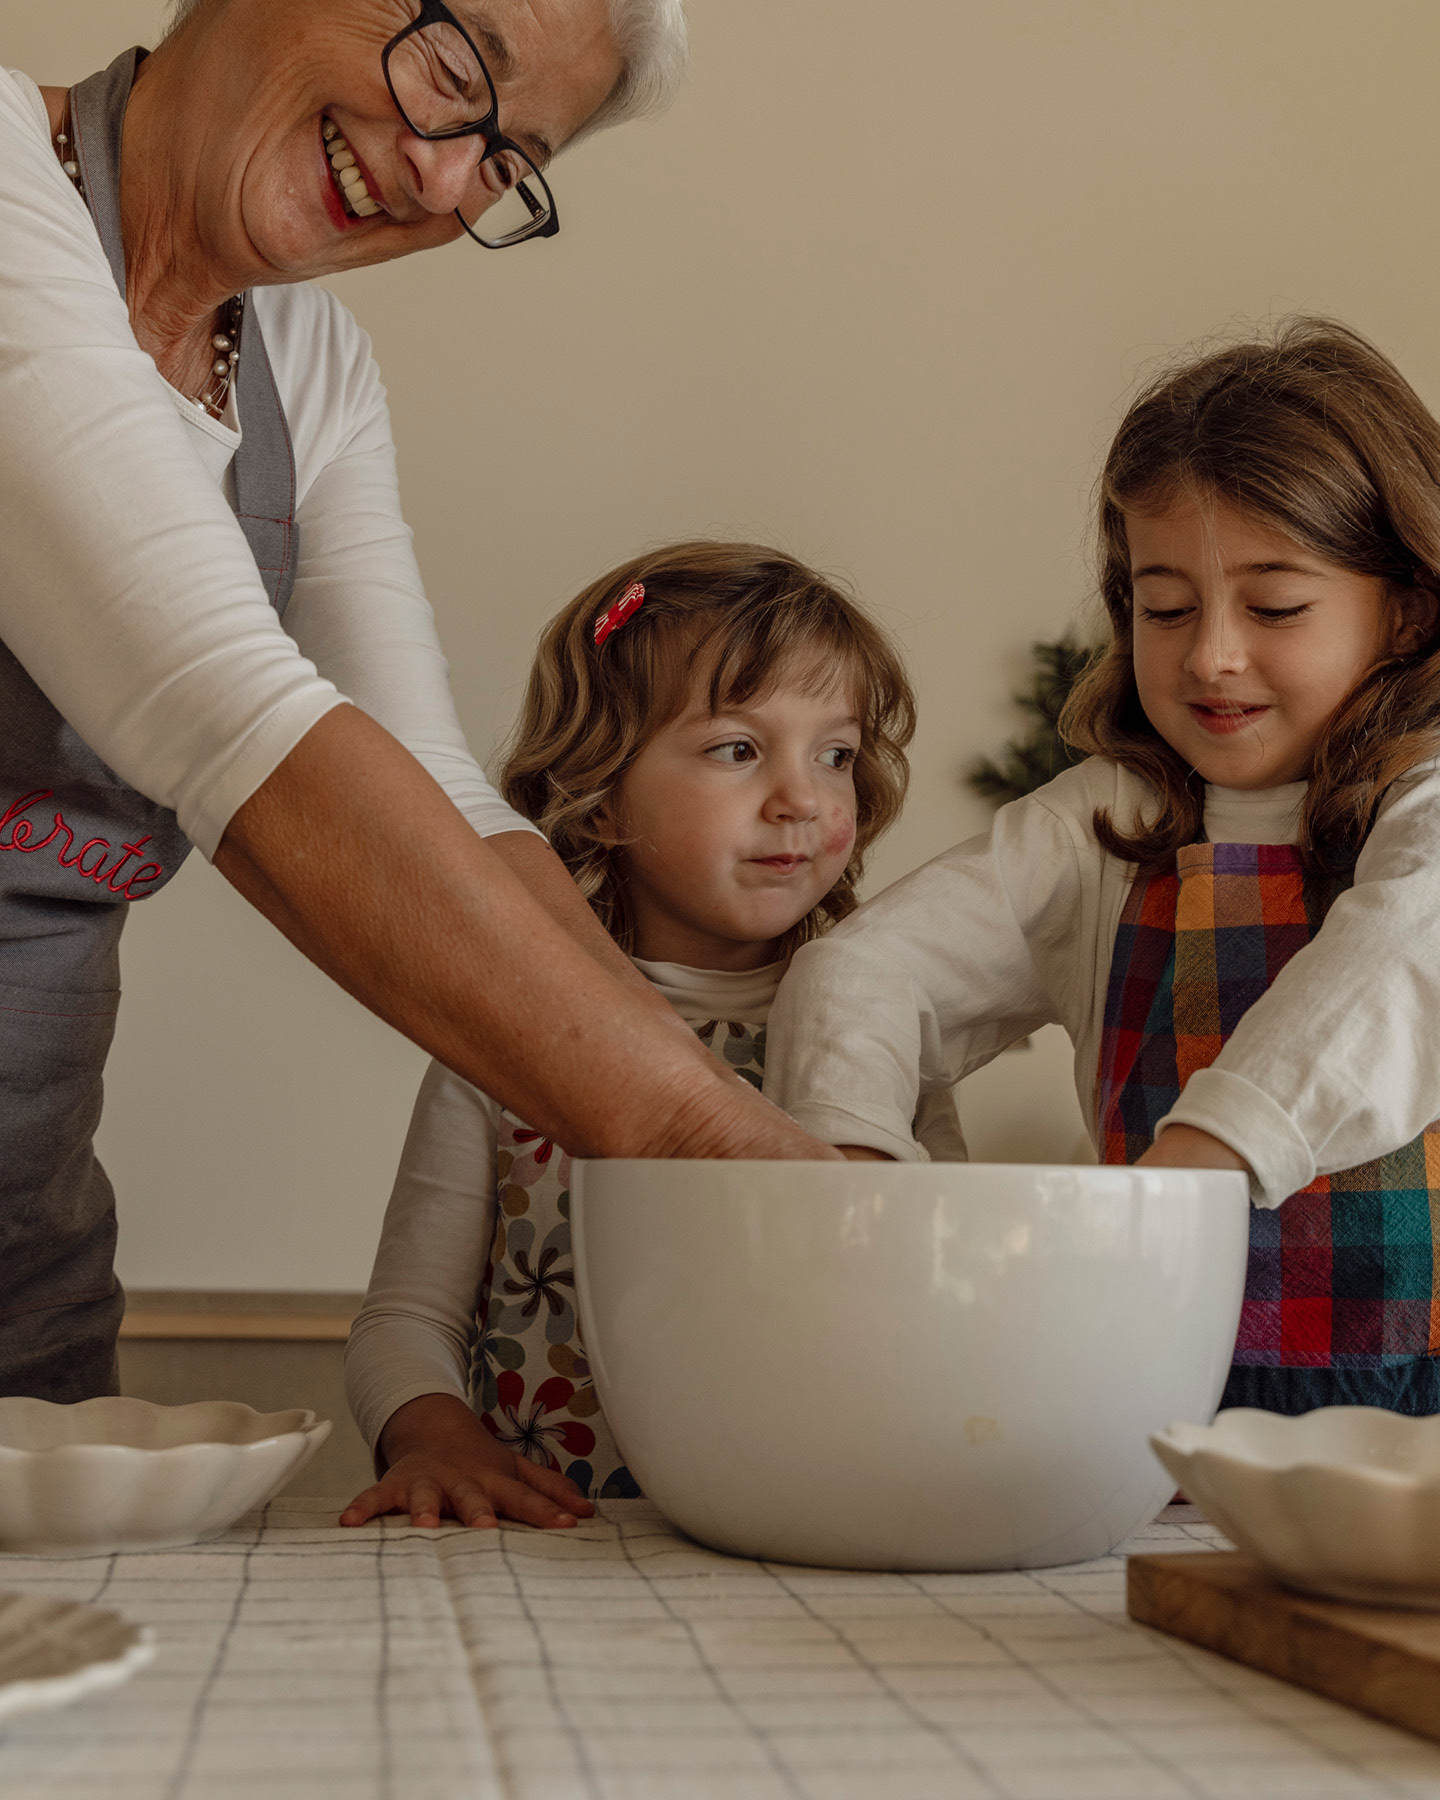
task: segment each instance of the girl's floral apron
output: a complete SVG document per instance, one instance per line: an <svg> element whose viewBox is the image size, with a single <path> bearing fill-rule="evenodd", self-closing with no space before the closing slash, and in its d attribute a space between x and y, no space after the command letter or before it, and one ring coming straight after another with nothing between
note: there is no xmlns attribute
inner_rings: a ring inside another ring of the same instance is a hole
<svg viewBox="0 0 1440 1800"><path fill-rule="evenodd" d="M598 1402L576 1312L570 1223L569 1156L506 1111L501 1118L497 1159L498 1221L477 1311L477 1337L471 1372L471 1403L495 1438L520 1454L563 1473L589 1497L634 1497L640 1491L613 1441ZM758 1088L763 1075L764 1027L713 1020L694 1028L715 1055Z"/></svg>
<svg viewBox="0 0 1440 1800"><path fill-rule="evenodd" d="M1357 1168L1320 1177L1275 1209L1253 1209L1246 1293L1232 1371L1222 1403L1293 1413L1328 1404L1367 1404L1420 1415L1440 1411L1440 1322L1435 1265L1440 1207L1440 1128L1437 1123L1407 1146ZM1343 883L1307 876L1295 846L1201 843L1180 850L1174 870L1135 878L1118 927L1109 982L1099 1067L1097 1104L1103 1161L1130 1164L1146 1150L1190 1075L1212 1063L1242 1016L1315 933Z"/></svg>

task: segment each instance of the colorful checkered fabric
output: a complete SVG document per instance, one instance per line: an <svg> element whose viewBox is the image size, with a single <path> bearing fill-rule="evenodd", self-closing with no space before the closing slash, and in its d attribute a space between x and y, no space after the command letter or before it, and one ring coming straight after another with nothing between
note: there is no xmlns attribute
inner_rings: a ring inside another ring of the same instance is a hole
<svg viewBox="0 0 1440 1800"><path fill-rule="evenodd" d="M1123 911L1113 952L1098 1077L1098 1109L1105 1162L1132 1163L1151 1145L1156 1124L1173 1106L1190 1074L1211 1064L1242 1016L1318 929L1341 884L1306 876L1298 850L1288 845L1199 844L1180 850L1174 870L1136 878ZM1440 1350L1435 1257L1440 1235L1440 1124L1410 1144L1361 1167L1319 1178L1276 1209L1253 1209L1247 1285L1235 1362L1272 1367L1388 1368Z"/></svg>

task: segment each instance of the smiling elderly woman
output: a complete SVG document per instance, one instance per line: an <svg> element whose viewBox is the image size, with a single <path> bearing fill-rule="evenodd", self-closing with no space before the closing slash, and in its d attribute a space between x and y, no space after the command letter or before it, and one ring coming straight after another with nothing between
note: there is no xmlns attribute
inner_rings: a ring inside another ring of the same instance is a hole
<svg viewBox="0 0 1440 1800"><path fill-rule="evenodd" d="M194 844L318 965L415 1041L577 1151L615 1155L819 1155L820 1149L718 1068L604 936L544 842L497 798L464 746L399 504L384 395L363 334L335 299L306 279L469 238L498 249L558 228L545 165L577 134L664 103L684 62L684 25L672 0L191 0L154 54L130 52L69 92L0 73L0 964L0 1390L71 1401L111 1387L121 1298L113 1273L114 1198L91 1149L118 995L118 939L129 902L154 895Z"/></svg>

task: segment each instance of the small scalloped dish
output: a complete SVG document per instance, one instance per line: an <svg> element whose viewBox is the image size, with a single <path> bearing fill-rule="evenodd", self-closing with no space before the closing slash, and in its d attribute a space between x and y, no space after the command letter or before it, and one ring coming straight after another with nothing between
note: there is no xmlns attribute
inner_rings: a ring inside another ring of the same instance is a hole
<svg viewBox="0 0 1440 1800"><path fill-rule="evenodd" d="M1313 1595L1370 1605L1440 1610L1440 1417L1414 1418L1369 1407L1336 1406L1292 1417L1251 1409L1226 1410L1209 1427L1178 1423L1149 1439L1154 1452L1185 1493L1232 1542L1291 1588Z"/></svg>
<svg viewBox="0 0 1440 1800"><path fill-rule="evenodd" d="M265 1415L237 1402L204 1402L166 1407L131 1398L103 1397L67 1406L25 1397L0 1398L0 1552L40 1556L76 1556L173 1547L217 1537L246 1512L272 1498L323 1443L332 1426L300 1408Z"/></svg>

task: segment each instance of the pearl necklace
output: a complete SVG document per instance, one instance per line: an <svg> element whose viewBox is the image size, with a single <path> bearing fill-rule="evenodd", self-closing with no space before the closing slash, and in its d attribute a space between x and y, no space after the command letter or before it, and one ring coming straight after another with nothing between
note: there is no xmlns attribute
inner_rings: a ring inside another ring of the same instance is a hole
<svg viewBox="0 0 1440 1800"><path fill-rule="evenodd" d="M211 347L215 354L206 387L196 398L212 419L223 419L239 359L244 305L244 294L237 294L225 302L219 310L219 328L211 337ZM61 126L54 139L54 145L63 170L83 199L85 190L79 164L70 154L71 142L67 128L70 123L70 102L68 94Z"/></svg>

